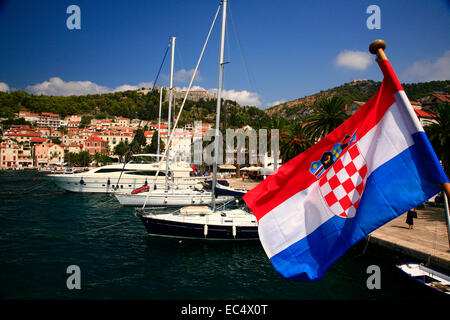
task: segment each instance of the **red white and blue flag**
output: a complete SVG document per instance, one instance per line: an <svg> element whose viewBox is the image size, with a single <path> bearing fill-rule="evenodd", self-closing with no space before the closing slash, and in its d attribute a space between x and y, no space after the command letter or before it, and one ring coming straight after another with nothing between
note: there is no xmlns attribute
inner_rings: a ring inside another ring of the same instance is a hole
<svg viewBox="0 0 450 320"><path fill-rule="evenodd" d="M300 281L321 280L327 269L354 244L379 227L425 201L443 189L441 185L448 180L432 147L407 97L388 60L379 60L379 65L384 75L384 79L378 92L350 118L312 147L288 162L245 195L244 199L252 212L258 219L260 240L273 266L283 277Z"/></svg>

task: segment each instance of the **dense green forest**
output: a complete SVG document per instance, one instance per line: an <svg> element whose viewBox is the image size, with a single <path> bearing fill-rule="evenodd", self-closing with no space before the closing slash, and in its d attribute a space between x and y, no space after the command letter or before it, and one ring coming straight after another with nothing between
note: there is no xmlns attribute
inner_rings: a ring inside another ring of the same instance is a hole
<svg viewBox="0 0 450 320"><path fill-rule="evenodd" d="M100 119L117 116L134 119L157 120L159 109L159 94L155 92L150 96L140 94L135 91L118 92L114 93L64 97L60 96L32 95L22 91L15 91L10 93L0 92L0 117L11 118L20 110L26 110L34 113L49 112L59 114L62 118L68 115L79 114L86 115L85 119L95 118ZM271 118L262 110L254 106L240 106L235 101L225 100L221 109L222 124L229 128L237 128L248 124L257 128L266 126L271 122ZM215 123L216 99L206 100L195 101L187 100L180 118L179 126L198 120ZM183 99L177 99L173 108L173 118L177 115ZM167 120L168 110L168 101L162 104L162 118Z"/></svg>

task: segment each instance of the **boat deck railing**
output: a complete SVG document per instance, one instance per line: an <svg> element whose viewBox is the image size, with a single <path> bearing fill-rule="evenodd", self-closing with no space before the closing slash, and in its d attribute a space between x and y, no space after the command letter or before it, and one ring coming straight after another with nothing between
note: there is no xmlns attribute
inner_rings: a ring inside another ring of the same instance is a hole
<svg viewBox="0 0 450 320"><path fill-rule="evenodd" d="M184 216L193 215L192 213L187 215L187 211L183 212L183 208L187 207L178 208L175 210L168 212L166 207L146 207L144 208L135 208L135 216L156 215L162 214L177 215ZM249 215L251 213L244 201L241 199L232 199L216 207L216 211L239 209L246 211ZM205 205L194 205L188 207L205 207ZM207 214L199 210L199 215L207 215ZM212 207L211 210L212 213Z"/></svg>

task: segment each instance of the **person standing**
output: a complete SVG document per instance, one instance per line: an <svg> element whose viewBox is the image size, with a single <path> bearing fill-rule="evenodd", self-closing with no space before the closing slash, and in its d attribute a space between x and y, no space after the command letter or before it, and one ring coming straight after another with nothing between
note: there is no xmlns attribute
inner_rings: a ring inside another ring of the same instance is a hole
<svg viewBox="0 0 450 320"><path fill-rule="evenodd" d="M407 212L407 215L406 222L409 226L409 229L413 229L414 225L414 218L417 218L417 214L415 210L415 208L413 208Z"/></svg>

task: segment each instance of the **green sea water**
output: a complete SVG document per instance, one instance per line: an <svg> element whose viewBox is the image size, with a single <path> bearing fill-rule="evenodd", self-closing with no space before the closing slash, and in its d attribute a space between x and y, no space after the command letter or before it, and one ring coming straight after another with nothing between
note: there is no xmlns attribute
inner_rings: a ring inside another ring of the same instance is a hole
<svg viewBox="0 0 450 320"><path fill-rule="evenodd" d="M435 299L435 294L400 276L394 264L400 262L400 258L364 240L354 246L331 267L322 281L311 283L299 283L286 280L279 276L270 263L259 241L243 242L221 242L152 237L148 236L140 220L133 215L133 209L122 207L111 195L69 193L59 189L44 174L33 171L1 171L0 176L0 299L84 299L221 300L352 300ZM81 289L68 290L66 283L69 276L66 271L69 265L78 265L81 271ZM368 277L367 268L372 265L380 266L381 273L381 289L368 289L367 284Z"/></svg>

